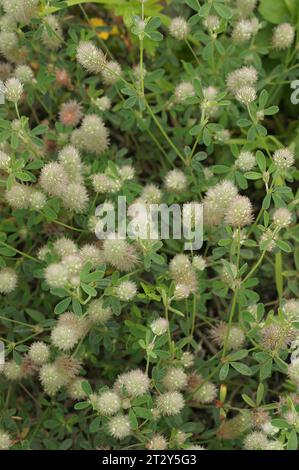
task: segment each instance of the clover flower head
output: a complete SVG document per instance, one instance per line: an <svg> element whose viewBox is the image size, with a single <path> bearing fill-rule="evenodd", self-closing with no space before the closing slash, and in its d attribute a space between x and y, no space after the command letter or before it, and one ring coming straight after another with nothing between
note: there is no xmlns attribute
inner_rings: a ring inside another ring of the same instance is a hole
<svg viewBox="0 0 299 470"><path fill-rule="evenodd" d="M121 407L121 401L119 396L116 392L112 391L103 391L99 396L97 400L97 411L104 416L111 416L119 412Z"/></svg>
<svg viewBox="0 0 299 470"><path fill-rule="evenodd" d="M52 288L60 288L64 287L67 283L68 279L68 272L67 268L63 265L59 263L51 263L45 270L45 278L48 285Z"/></svg>
<svg viewBox="0 0 299 470"><path fill-rule="evenodd" d="M131 245L125 240L116 238L108 238L104 241L103 248L104 254L106 262L110 264L117 269L121 271L129 272L133 270L136 265L138 261L137 254L135 248Z"/></svg>
<svg viewBox="0 0 299 470"><path fill-rule="evenodd" d="M88 316L87 317L89 321L93 324L104 324L108 322L111 317L112 317L113 313L110 307L109 306L105 307L102 299L96 299L92 301L91 301L88 306L87 311Z"/></svg>
<svg viewBox="0 0 299 470"><path fill-rule="evenodd" d="M156 404L158 409L163 416L175 416L181 412L185 405L183 396L180 392L174 391L169 391L158 396L156 400Z"/></svg>
<svg viewBox="0 0 299 470"><path fill-rule="evenodd" d="M174 92L174 98L175 102L179 104L183 103L189 98L195 96L195 90L191 82L184 81L177 85Z"/></svg>
<svg viewBox="0 0 299 470"><path fill-rule="evenodd" d="M292 220L292 215L290 211L286 208L282 207L275 210L273 214L273 223L276 227L281 228L285 228L289 226L291 224Z"/></svg>
<svg viewBox="0 0 299 470"><path fill-rule="evenodd" d="M238 14L243 17L247 17L251 15L256 7L257 1L258 0L236 0L236 6Z"/></svg>
<svg viewBox="0 0 299 470"><path fill-rule="evenodd" d="M48 395L53 396L58 392L63 385L65 385L65 379L58 369L55 363L47 363L42 366L40 370L40 374L39 375L42 386L44 390Z"/></svg>
<svg viewBox="0 0 299 470"><path fill-rule="evenodd" d="M168 446L168 443L164 436L163 436L160 434L154 434L151 439L146 446L147 449L152 450L166 450Z"/></svg>
<svg viewBox="0 0 299 470"><path fill-rule="evenodd" d="M15 270L9 267L5 267L1 269L0 270L0 293L5 295L9 294L15 290L17 285L18 279L18 278L17 274Z"/></svg>
<svg viewBox="0 0 299 470"><path fill-rule="evenodd" d="M5 83L5 96L7 100L16 103L21 99L23 92L23 86L19 79L13 77L8 79Z"/></svg>
<svg viewBox="0 0 299 470"><path fill-rule="evenodd" d="M74 127L78 125L83 116L82 109L81 105L75 100L71 100L67 102L62 104L60 110L59 115L59 119L62 124Z"/></svg>
<svg viewBox="0 0 299 470"><path fill-rule="evenodd" d="M171 367L166 371L166 375L164 377L162 382L165 388L169 391L180 391L180 390L184 389L187 383L187 376L183 369L178 367Z"/></svg>
<svg viewBox="0 0 299 470"><path fill-rule="evenodd" d="M294 163L294 154L291 150L287 148L283 148L283 149L276 150L273 156L273 160L275 164L276 167L280 170L285 170L292 166Z"/></svg>
<svg viewBox="0 0 299 470"><path fill-rule="evenodd" d="M2 429L0 427L0 450L8 450L12 445L13 443L10 434L6 432Z"/></svg>
<svg viewBox="0 0 299 470"><path fill-rule="evenodd" d="M16 78L23 84L32 83L34 79L34 75L32 70L29 66L25 65L19 65L15 70L15 72L14 73Z"/></svg>
<svg viewBox="0 0 299 470"><path fill-rule="evenodd" d="M160 336L166 333L168 329L169 323L165 318L161 317L159 317L150 324L151 329L156 336Z"/></svg>
<svg viewBox="0 0 299 470"><path fill-rule="evenodd" d="M37 341L37 342L32 343L29 349L28 353L30 358L35 364L40 365L47 363L49 359L50 355L50 350L48 346L48 345L41 341Z"/></svg>
<svg viewBox="0 0 299 470"><path fill-rule="evenodd" d="M287 23L282 23L274 28L272 40L272 43L274 47L280 50L284 50L290 48L293 43L295 35L295 30L293 26L291 24Z"/></svg>
<svg viewBox="0 0 299 470"><path fill-rule="evenodd" d="M14 360L13 360L6 362L4 365L3 372L8 381L18 381L22 378L23 374L21 365L16 363Z"/></svg>
<svg viewBox="0 0 299 470"><path fill-rule="evenodd" d="M262 432L258 431L255 431L247 435L244 441L244 449L247 450L266 450L269 443L269 441L266 435Z"/></svg>
<svg viewBox="0 0 299 470"><path fill-rule="evenodd" d="M212 339L219 348L223 348L226 341L227 350L237 350L241 349L245 342L245 336L243 330L237 325L233 325L229 328L228 323L221 322L210 330L210 335Z"/></svg>
<svg viewBox="0 0 299 470"><path fill-rule="evenodd" d="M175 169L168 172L165 177L165 186L168 191L175 192L180 192L187 188L187 179L183 171L176 169Z"/></svg>
<svg viewBox="0 0 299 470"><path fill-rule="evenodd" d="M227 210L225 216L225 223L234 227L243 227L251 223L253 219L253 214L252 205L249 199L245 196L237 195L231 202L230 206Z"/></svg>
<svg viewBox="0 0 299 470"><path fill-rule="evenodd" d="M256 161L255 156L252 152L248 151L241 151L235 163L236 167L242 171L245 172L252 170L256 165Z"/></svg>
<svg viewBox="0 0 299 470"><path fill-rule="evenodd" d="M70 397L74 400L82 400L86 398L87 396L86 392L83 390L82 386L82 382L85 382L80 378L76 378L70 382L67 387L67 390Z"/></svg>
<svg viewBox="0 0 299 470"><path fill-rule="evenodd" d="M105 85L113 85L120 79L122 72L122 71L121 67L119 63L115 61L110 61L106 62L105 67L101 70L101 74L103 81Z"/></svg>
<svg viewBox="0 0 299 470"><path fill-rule="evenodd" d="M123 439L131 434L131 426L130 421L128 416L122 415L118 415L116 416L111 418L108 424L108 430L110 435L115 438L120 440Z"/></svg>
<svg viewBox="0 0 299 470"><path fill-rule="evenodd" d="M255 88L251 86L246 85L241 87L236 91L235 96L238 101L246 105L247 105L256 100L256 96L257 97Z"/></svg>
<svg viewBox="0 0 299 470"><path fill-rule="evenodd" d="M190 32L190 28L186 20L182 17L175 17L177 18L173 18L170 24L169 29L170 34L176 39L181 40L186 40Z"/></svg>
<svg viewBox="0 0 299 470"><path fill-rule="evenodd" d="M4 151L0 150L0 170L2 170L6 171L9 169L11 161L11 157L6 153Z"/></svg>
<svg viewBox="0 0 299 470"><path fill-rule="evenodd" d="M106 60L105 56L102 51L95 46L92 42L86 41L81 41L78 46L77 51L77 59L80 64L90 73L98 74L103 70L106 64Z"/></svg>
<svg viewBox="0 0 299 470"><path fill-rule="evenodd" d="M127 301L131 300L136 296L137 292L137 287L135 282L131 281L122 281L116 288L116 295L119 299L123 301Z"/></svg>

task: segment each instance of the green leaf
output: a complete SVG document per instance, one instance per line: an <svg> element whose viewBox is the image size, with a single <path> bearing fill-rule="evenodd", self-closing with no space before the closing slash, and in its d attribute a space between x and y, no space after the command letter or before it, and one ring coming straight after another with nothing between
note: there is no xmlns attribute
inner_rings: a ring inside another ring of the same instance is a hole
<svg viewBox="0 0 299 470"><path fill-rule="evenodd" d="M54 313L58 315L61 314L66 311L71 302L71 298L69 296L61 301L55 306Z"/></svg>
<svg viewBox="0 0 299 470"><path fill-rule="evenodd" d="M213 4L214 8L216 11L222 18L229 19L232 17L232 13L230 9L224 5L219 3L214 2Z"/></svg>
<svg viewBox="0 0 299 470"><path fill-rule="evenodd" d="M229 363L225 363L221 368L219 374L219 379L220 381L224 381L226 378L228 374L229 370Z"/></svg>
<svg viewBox="0 0 299 470"><path fill-rule="evenodd" d="M289 13L284 0L275 0L275 8L273 4L273 0L261 0L259 7L259 12L263 17L263 18L271 23L278 24L283 23L289 15Z"/></svg>
<svg viewBox="0 0 299 470"><path fill-rule="evenodd" d="M255 402L246 394L242 394L242 397L243 399L249 406L254 407L256 406Z"/></svg>
<svg viewBox="0 0 299 470"><path fill-rule="evenodd" d="M132 429L134 430L138 429L138 421L134 412L133 409L130 409L129 414L129 418Z"/></svg>
<svg viewBox="0 0 299 470"><path fill-rule="evenodd" d="M260 383L258 387L257 392L256 403L258 407L261 403L263 399L265 391L265 388L263 384L264 383Z"/></svg>
<svg viewBox="0 0 299 470"><path fill-rule="evenodd" d="M262 178L262 174L257 172L249 171L251 172L246 172L244 175L247 179L252 180L257 180Z"/></svg>
<svg viewBox="0 0 299 470"><path fill-rule="evenodd" d="M252 375L252 370L246 365L242 363L238 362L231 362L232 367L241 374L243 375L250 376Z"/></svg>
<svg viewBox="0 0 299 470"><path fill-rule="evenodd" d="M295 429L291 429L293 430L289 433L287 444L287 449L290 450L297 450L298 448L298 442L297 433Z"/></svg>
<svg viewBox="0 0 299 470"><path fill-rule="evenodd" d="M90 403L86 401L82 402L80 402L75 404L74 407L77 410L82 410L88 408L90 405Z"/></svg>

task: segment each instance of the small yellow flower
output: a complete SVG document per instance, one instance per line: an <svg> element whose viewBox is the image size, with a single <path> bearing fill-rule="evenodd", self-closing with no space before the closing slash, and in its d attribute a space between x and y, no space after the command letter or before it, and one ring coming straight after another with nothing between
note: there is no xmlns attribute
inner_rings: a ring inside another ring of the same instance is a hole
<svg viewBox="0 0 299 470"><path fill-rule="evenodd" d="M97 34L101 39L106 40L108 39L110 35L115 36L115 35L119 35L119 31L117 27L117 26L114 25L110 31L99 31ZM108 26L102 18L96 17L95 18L91 18L89 22L92 27L103 27Z"/></svg>

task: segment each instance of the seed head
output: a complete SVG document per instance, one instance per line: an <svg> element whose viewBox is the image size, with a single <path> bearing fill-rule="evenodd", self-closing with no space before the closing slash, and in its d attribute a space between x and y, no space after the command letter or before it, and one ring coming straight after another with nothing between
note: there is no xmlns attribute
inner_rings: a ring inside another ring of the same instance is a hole
<svg viewBox="0 0 299 470"><path fill-rule="evenodd" d="M193 86L192 83L183 81L185 82L180 83L175 89L174 94L174 98L175 102L180 104L185 102L188 98L195 96L195 91Z"/></svg>
<svg viewBox="0 0 299 470"><path fill-rule="evenodd" d="M168 172L165 177L165 186L168 191L175 192L180 192L187 188L187 179L183 171L176 169L175 169Z"/></svg>
<svg viewBox="0 0 299 470"><path fill-rule="evenodd" d="M161 191L156 185L152 184L147 184L144 188L140 196L142 201L147 204L158 204L161 200L162 196L162 192Z"/></svg>
<svg viewBox="0 0 299 470"><path fill-rule="evenodd" d="M133 270L136 265L138 261L136 252L133 246L129 244L126 240L114 238L109 238L104 241L103 248L105 258L106 262L110 264L117 269L121 271L129 272Z"/></svg>
<svg viewBox="0 0 299 470"><path fill-rule="evenodd" d="M44 390L48 395L53 396L58 392L61 387L65 385L65 379L58 369L54 362L53 364L44 364L40 371L40 380Z"/></svg>
<svg viewBox="0 0 299 470"><path fill-rule="evenodd" d="M165 318L160 317L158 318L152 322L150 326L153 332L156 336L160 336L166 333L167 332L169 323Z"/></svg>
<svg viewBox="0 0 299 470"><path fill-rule="evenodd" d="M251 223L253 219L252 209L252 205L249 199L245 196L237 195L231 202L230 206L227 210L225 216L225 223L234 227L243 227Z"/></svg>
<svg viewBox="0 0 299 470"><path fill-rule="evenodd" d="M232 93L234 94L242 87L246 86L253 87L258 79L258 73L256 69L252 66L245 66L232 72L227 76L227 86Z"/></svg>
<svg viewBox="0 0 299 470"><path fill-rule="evenodd" d="M286 300L283 306L283 310L287 318L288 319L294 321L298 321L299 317L299 299L291 298L293 299Z"/></svg>
<svg viewBox="0 0 299 470"><path fill-rule="evenodd" d="M60 109L59 116L60 122L65 125L76 127L79 123L83 116L82 109L81 105L75 100L70 100L69 102L63 103Z"/></svg>
<svg viewBox="0 0 299 470"><path fill-rule="evenodd" d="M205 259L201 256L195 255L192 260L192 264L193 268L197 270L198 271L202 271L206 268L206 264L207 264Z"/></svg>
<svg viewBox="0 0 299 470"><path fill-rule="evenodd" d="M256 92L254 88L254 87L245 85L247 86L240 87L236 92L235 95L237 100L242 103L246 105L250 104L251 102L255 101L256 97Z"/></svg>
<svg viewBox="0 0 299 470"><path fill-rule="evenodd" d="M255 431L247 435L244 441L244 449L247 450L266 450L269 443L267 436L263 432L259 432Z"/></svg>
<svg viewBox="0 0 299 470"><path fill-rule="evenodd" d="M19 65L16 69L14 73L16 78L23 84L32 83L34 79L34 75L32 70L29 66L23 65Z"/></svg>
<svg viewBox="0 0 299 470"><path fill-rule="evenodd" d="M83 390L82 386L82 382L85 382L80 378L76 378L68 384L67 389L69 396L74 400L82 400L86 398L87 396L86 392Z"/></svg>
<svg viewBox="0 0 299 470"><path fill-rule="evenodd" d="M121 190L122 185L122 181L119 179L113 179L105 174L100 174L100 173L92 176L92 181L93 187L96 193L104 194L106 193L110 193L112 194L117 192Z"/></svg>
<svg viewBox="0 0 299 470"><path fill-rule="evenodd" d="M204 17L203 23L204 27L212 34L218 31L220 27L220 20L218 16L214 15L208 15L205 19Z"/></svg>
<svg viewBox="0 0 299 470"><path fill-rule="evenodd" d="M120 398L116 392L112 391L106 391L102 393L101 393L97 401L97 411L101 414L105 416L111 416L119 412L119 411L121 407L121 402Z"/></svg>
<svg viewBox="0 0 299 470"><path fill-rule="evenodd" d="M159 434L155 434L151 439L146 446L147 449L152 450L166 450L168 446L168 443L164 436L163 436Z"/></svg>
<svg viewBox="0 0 299 470"><path fill-rule="evenodd" d="M89 303L87 310L88 317L87 317L89 321L93 324L104 324L108 322L111 317L112 317L113 313L110 307L105 307L104 308L102 299L95 299Z"/></svg>
<svg viewBox="0 0 299 470"><path fill-rule="evenodd" d="M90 73L98 74L102 71L106 63L105 56L102 51L92 44L91 42L81 41L77 49L77 59L80 64Z"/></svg>
<svg viewBox="0 0 299 470"><path fill-rule="evenodd" d="M21 380L23 375L22 366L18 364L13 360L6 362L3 369L3 372L8 381L16 381Z"/></svg>
<svg viewBox="0 0 299 470"><path fill-rule="evenodd" d="M7 170L9 169L11 161L11 157L6 153L0 150L0 170L8 171Z"/></svg>
<svg viewBox="0 0 299 470"><path fill-rule="evenodd" d="M129 396L134 397L140 396L145 394L149 390L150 381L147 375L140 369L137 369L121 375L118 379L115 385L116 389L120 387L124 386Z"/></svg>
<svg viewBox="0 0 299 470"><path fill-rule="evenodd" d="M253 12L256 6L257 2L257 0L236 0L236 5L237 11L240 16L245 17L250 16Z"/></svg>
<svg viewBox="0 0 299 470"><path fill-rule="evenodd" d="M235 43L240 44L244 43L250 40L254 32L253 25L251 20L241 19L236 23L232 33L232 38Z"/></svg>
<svg viewBox="0 0 299 470"><path fill-rule="evenodd" d="M108 428L109 432L114 438L119 439L121 440L130 435L131 431L131 426L130 421L128 416L122 415L118 415L112 418L111 418L108 424Z"/></svg>
<svg viewBox="0 0 299 470"><path fill-rule="evenodd" d="M40 191L34 190L30 195L29 202L31 210L32 209L38 211L42 209L45 205L47 201L46 196Z"/></svg>
<svg viewBox="0 0 299 470"><path fill-rule="evenodd" d="M47 163L42 169L39 180L39 184L45 192L52 196L61 196L68 184L68 178L63 166L61 164L54 162Z"/></svg>
<svg viewBox="0 0 299 470"><path fill-rule="evenodd" d="M87 152L95 153L95 154L99 155L104 152L108 148L109 144L109 134L107 129L102 119L98 116L94 114L85 116L83 120L80 128L74 130L71 137L71 141L74 146Z"/></svg>
<svg viewBox="0 0 299 470"><path fill-rule="evenodd" d="M110 98L106 96L101 96L103 97L98 98L95 100L95 104L101 112L102 111L106 111L110 109L112 104Z"/></svg>
<svg viewBox="0 0 299 470"><path fill-rule="evenodd" d="M193 397L196 402L203 403L203 404L212 403L215 399L217 395L217 388L212 382L208 381L204 383L202 383L202 384L198 390L193 394Z"/></svg>
<svg viewBox="0 0 299 470"><path fill-rule="evenodd" d="M284 50L290 48L294 40L295 34L295 30L293 26L291 24L287 23L283 23L277 26L276 26L273 32L272 42L274 47L280 50Z"/></svg>
<svg viewBox="0 0 299 470"><path fill-rule="evenodd" d="M190 28L186 20L182 17L175 17L177 18L173 18L170 24L169 29L170 34L176 39L181 40L187 39L188 36L190 32Z"/></svg>
<svg viewBox="0 0 299 470"><path fill-rule="evenodd" d="M0 429L0 450L7 450L13 445L12 440L9 434L2 429Z"/></svg>
<svg viewBox="0 0 299 470"><path fill-rule="evenodd" d="M285 228L289 226L291 224L292 220L292 215L290 211L286 208L279 208L274 211L273 216L273 224L277 227L281 228Z"/></svg>
<svg viewBox="0 0 299 470"><path fill-rule="evenodd" d="M294 154L291 150L287 148L283 148L283 149L276 150L273 156L273 160L275 164L276 167L280 170L284 170L290 167L294 164Z"/></svg>
<svg viewBox="0 0 299 470"><path fill-rule="evenodd" d="M156 404L158 409L163 416L173 416L179 414L182 410L184 408L185 404L183 396L180 392L174 391L170 391L172 392L167 392L162 394L157 397Z"/></svg>
<svg viewBox="0 0 299 470"><path fill-rule="evenodd" d="M165 388L169 391L178 391L184 389L187 383L187 376L185 372L184 372L182 368L174 367L172 367L167 370L166 374L163 379L163 384Z"/></svg>
<svg viewBox="0 0 299 470"><path fill-rule="evenodd" d="M63 192L61 196L64 207L73 211L77 213L83 213L86 208L89 199L87 191L83 184L73 182L68 184L68 187L64 188Z"/></svg>
<svg viewBox="0 0 299 470"><path fill-rule="evenodd" d="M48 362L50 356L50 352L49 347L43 342L39 341L31 344L28 354L33 363L40 365L44 364Z"/></svg>
<svg viewBox="0 0 299 470"><path fill-rule="evenodd" d="M240 327L236 325L232 325L229 330L227 341L227 350L237 350L241 349L245 342L245 336L243 331ZM228 324L224 323L225 322L220 322L219 324L211 329L210 333L212 340L216 343L219 348L223 348L226 340L228 329Z"/></svg>
<svg viewBox="0 0 299 470"><path fill-rule="evenodd" d="M23 86L19 79L12 77L14 78L9 78L5 83L5 96L7 100L16 103L21 99L23 92Z"/></svg>
<svg viewBox="0 0 299 470"><path fill-rule="evenodd" d="M122 72L121 67L118 62L114 61L110 61L106 63L105 67L101 70L101 74L103 81L105 85L113 85L120 79Z"/></svg>
<svg viewBox="0 0 299 470"><path fill-rule="evenodd" d="M15 270L9 267L5 267L5 268L0 269L0 293L5 295L10 293L14 291L17 285L18 279L17 272L16 274Z"/></svg>
<svg viewBox="0 0 299 470"><path fill-rule="evenodd" d="M123 301L127 301L131 300L136 296L137 292L137 287L135 282L129 281L123 281L117 286L116 291L116 295L119 299Z"/></svg>
<svg viewBox="0 0 299 470"><path fill-rule="evenodd" d="M45 270L45 278L48 285L52 288L60 288L64 287L67 283L68 279L68 272L67 268L63 265L59 263L51 263Z"/></svg>
<svg viewBox="0 0 299 470"><path fill-rule="evenodd" d="M249 151L242 151L239 155L235 163L236 167L242 171L245 172L252 170L256 165L256 161L255 157L253 153Z"/></svg>

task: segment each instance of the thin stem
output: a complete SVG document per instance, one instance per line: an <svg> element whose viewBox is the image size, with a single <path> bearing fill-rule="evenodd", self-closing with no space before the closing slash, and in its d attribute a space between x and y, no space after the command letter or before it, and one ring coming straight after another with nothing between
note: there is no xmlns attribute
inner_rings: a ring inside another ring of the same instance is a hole
<svg viewBox="0 0 299 470"><path fill-rule="evenodd" d="M12 246L2 241L0 241L1 244L6 247L13 250L17 253L31 260L36 262L41 263L41 261L34 257L24 252L19 250Z"/></svg>
<svg viewBox="0 0 299 470"><path fill-rule="evenodd" d="M180 152L176 146L168 136L162 126L160 122L152 110L146 99L145 98L145 103L146 107L148 110L155 123L166 140L176 153L179 158L186 164L186 162L183 156Z"/></svg>

